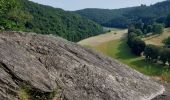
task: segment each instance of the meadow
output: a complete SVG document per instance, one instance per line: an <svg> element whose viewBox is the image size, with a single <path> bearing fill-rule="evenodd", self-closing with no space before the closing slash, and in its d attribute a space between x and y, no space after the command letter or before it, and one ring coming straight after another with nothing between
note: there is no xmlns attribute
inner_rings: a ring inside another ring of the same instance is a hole
<svg viewBox="0 0 170 100"><path fill-rule="evenodd" d="M128 46L125 38L123 38L118 39L114 39L110 41L107 41L97 45L93 45L86 43L85 47L91 48L98 51L123 63L126 64L132 68L146 75L150 76L159 80L161 80L170 81L170 68L166 66L156 63L151 62L153 61L148 61L143 57L139 57L132 54L129 47ZM94 40L94 42L101 41L99 40ZM154 40L153 37L152 40ZM164 36L163 34L162 36ZM148 38L147 40L149 40Z"/></svg>

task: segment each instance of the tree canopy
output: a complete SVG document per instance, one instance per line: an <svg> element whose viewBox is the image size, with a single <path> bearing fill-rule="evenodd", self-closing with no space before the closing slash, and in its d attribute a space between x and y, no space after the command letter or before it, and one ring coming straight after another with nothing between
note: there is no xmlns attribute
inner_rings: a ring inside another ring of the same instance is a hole
<svg viewBox="0 0 170 100"><path fill-rule="evenodd" d="M12 9L15 7L16 3L16 1L14 0L0 0L0 16L5 15Z"/></svg>
<svg viewBox="0 0 170 100"><path fill-rule="evenodd" d="M146 27L148 26L143 26L143 24L149 25L154 23L155 22L160 23L164 23L166 27L170 26L170 6L170 1L168 0L161 2L149 6L143 5L135 7L124 8L118 9L85 9L76 11L76 13L77 13L90 19L96 22L101 25L105 26L106 27L113 27L122 28L126 28L130 25L135 23L139 21L141 21L142 24L141 25L140 23L141 27Z"/></svg>
<svg viewBox="0 0 170 100"><path fill-rule="evenodd" d="M6 30L25 31L29 31L38 33L43 34L54 34L52 35L60 36L68 40L76 42L88 37L93 36L99 34L103 32L103 28L101 26L90 20L72 12L65 11L61 9L48 6L42 5L26 0L0 0L0 13L6 16L7 17L0 17L0 30ZM17 3L18 7L14 7L16 2Z"/></svg>

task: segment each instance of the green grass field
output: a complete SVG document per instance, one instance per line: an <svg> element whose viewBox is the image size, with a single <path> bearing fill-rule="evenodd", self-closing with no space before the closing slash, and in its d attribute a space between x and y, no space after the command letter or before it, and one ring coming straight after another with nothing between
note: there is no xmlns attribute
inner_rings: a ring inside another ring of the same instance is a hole
<svg viewBox="0 0 170 100"><path fill-rule="evenodd" d="M124 40L112 40L114 41L107 42L102 44L95 47L90 47L105 54L106 55L118 60L123 63L128 65L138 71L146 75L153 76L153 77L157 77L162 80L170 81L170 68L166 67L162 65L157 64L149 61L147 61L142 57L138 57L134 55L130 52L130 49L126 43L126 41Z"/></svg>

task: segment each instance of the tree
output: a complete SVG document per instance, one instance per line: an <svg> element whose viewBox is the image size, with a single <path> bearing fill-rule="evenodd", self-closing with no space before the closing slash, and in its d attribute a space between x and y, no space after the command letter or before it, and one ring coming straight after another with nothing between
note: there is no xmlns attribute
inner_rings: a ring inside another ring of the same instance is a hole
<svg viewBox="0 0 170 100"><path fill-rule="evenodd" d="M167 61L170 66L170 49L168 48L162 48L160 51L160 59L159 57L160 61L162 61L164 65Z"/></svg>
<svg viewBox="0 0 170 100"><path fill-rule="evenodd" d="M136 38L132 39L132 45L131 43L132 47L131 49L133 51L131 52L138 56L142 55L141 54L144 50L146 45L144 41L139 38Z"/></svg>
<svg viewBox="0 0 170 100"><path fill-rule="evenodd" d="M153 33L156 34L162 34L163 32L164 27L163 24L159 24L157 23L153 25Z"/></svg>
<svg viewBox="0 0 170 100"><path fill-rule="evenodd" d="M168 15L166 19L166 23L165 21L166 27L170 27L170 15Z"/></svg>
<svg viewBox="0 0 170 100"><path fill-rule="evenodd" d="M10 21L9 19L8 21L8 14L10 11L14 11L13 10L16 6L16 1L14 0L0 0L0 30L9 29L13 26L14 26L15 23Z"/></svg>
<svg viewBox="0 0 170 100"><path fill-rule="evenodd" d="M146 45L146 47L144 51L145 58L150 60L157 61L158 59L159 53L159 49L161 49L157 46L153 45L149 44L151 45Z"/></svg>
<svg viewBox="0 0 170 100"><path fill-rule="evenodd" d="M159 56L160 55L159 61L160 59L161 63L162 61L164 65L166 63L168 59L167 58L167 49L163 48L160 50Z"/></svg>
<svg viewBox="0 0 170 100"><path fill-rule="evenodd" d="M153 31L153 26L152 25L148 25L147 28L147 33L149 33Z"/></svg>
<svg viewBox="0 0 170 100"><path fill-rule="evenodd" d="M15 7L16 3L16 1L14 0L0 0L0 9L1 7L0 12L0 16L6 15L9 11Z"/></svg>
<svg viewBox="0 0 170 100"><path fill-rule="evenodd" d="M133 32L129 32L131 33L128 33L128 38L127 43L131 49L133 43L133 39L137 37L137 34Z"/></svg>
<svg viewBox="0 0 170 100"><path fill-rule="evenodd" d="M35 32L41 34L51 34L55 35L60 36L70 41L78 42L79 41L85 38L103 33L103 27L88 19L72 12L68 12L61 9L43 5L31 2L30 0L0 0L0 30L4 30L21 31L28 31Z"/></svg>
<svg viewBox="0 0 170 100"><path fill-rule="evenodd" d="M135 33L139 36L140 36L144 33L139 29L135 29L134 32Z"/></svg>

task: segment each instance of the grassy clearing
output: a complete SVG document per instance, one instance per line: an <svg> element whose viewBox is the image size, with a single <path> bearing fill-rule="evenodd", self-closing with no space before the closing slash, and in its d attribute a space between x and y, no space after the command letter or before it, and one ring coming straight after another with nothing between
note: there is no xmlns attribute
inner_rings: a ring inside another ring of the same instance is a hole
<svg viewBox="0 0 170 100"><path fill-rule="evenodd" d="M130 52L130 49L126 43L125 40L112 40L114 41L107 42L97 46L93 47L90 47L105 54L106 55L118 60L140 72L146 75L157 77L158 77L164 80L169 81L170 81L170 68L165 67L162 65L156 64L152 62L148 61L147 61L142 57L138 57L134 55Z"/></svg>
<svg viewBox="0 0 170 100"><path fill-rule="evenodd" d="M130 49L126 43L125 39L119 38L121 37L125 37L126 35L127 30L119 30L117 31L113 31L110 33L105 34L97 36L90 38L84 40L79 42L78 44L84 45L85 47L94 49L105 54L106 55L118 60L123 63L126 64L132 68L146 75L155 77L158 79L167 80L165 81L170 81L170 68L164 66L159 64L148 61L147 61L142 57L138 57L132 54L130 50ZM162 44L162 40L166 38L168 36L170 36L170 28L167 28L162 35L158 36L154 36L148 37L144 39L148 44L153 44L160 45ZM114 32L118 33L116 36L114 33Z"/></svg>
<svg viewBox="0 0 170 100"><path fill-rule="evenodd" d="M112 31L107 33L92 37L88 38L78 42L78 44L85 45L96 46L101 44L112 40L119 39L126 37L127 33L128 30L126 29L122 29L124 30Z"/></svg>
<svg viewBox="0 0 170 100"><path fill-rule="evenodd" d="M169 35L170 37L170 28L168 28L164 29L164 32L160 35L155 35L148 37L144 38L143 40L148 44L161 45L163 45L162 41L168 37Z"/></svg>

